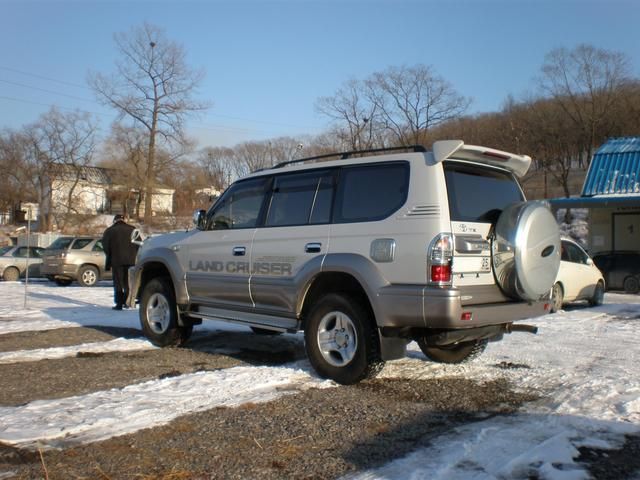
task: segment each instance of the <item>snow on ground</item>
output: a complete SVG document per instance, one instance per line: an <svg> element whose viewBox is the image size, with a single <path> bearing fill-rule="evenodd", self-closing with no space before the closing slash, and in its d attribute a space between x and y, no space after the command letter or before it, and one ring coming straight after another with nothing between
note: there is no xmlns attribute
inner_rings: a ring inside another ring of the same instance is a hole
<svg viewBox="0 0 640 480"><path fill-rule="evenodd" d="M35 361L46 359L54 359L75 356L79 353L117 352L126 351L147 350L155 348L149 341L141 339L132 339L118 338L108 341L87 343L65 347L57 347L28 350L23 350L0 353L0 364L4 364Z"/></svg>
<svg viewBox="0 0 640 480"><path fill-rule="evenodd" d="M255 403L264 402L311 387L333 387L331 382L312 377L307 372L295 367L243 367L189 374L131 385L121 389L115 389L62 399L31 402L24 406L12 407L0 407L2 422L0 429L0 442L20 446L42 445L46 447L57 447L77 443L93 442L137 431L144 428L166 424L178 416L222 406L235 406L250 402Z"/></svg>
<svg viewBox="0 0 640 480"><path fill-rule="evenodd" d="M533 389L541 394L541 400L526 405L517 415L492 417L459 427L433 441L433 445L375 470L363 472L353 477L363 479L482 479L535 477L562 480L587 478L587 474L573 461L579 446L620 447L625 434L640 432L640 319L640 296L606 293L604 306L594 308L574 308L527 321L539 327L538 335L519 333L507 335L504 341L491 344L483 356L467 365L442 365L426 362L415 344L411 344L407 358L388 363L381 376L406 379L461 376L482 381L504 377L521 389ZM20 407L0 407L0 441L22 445L37 442L50 445L93 441L168 422L176 416L217 406L264 401L305 388L333 386L332 382L319 380L311 370L307 361L279 367L237 367L215 372L204 372L148 382L127 387L59 400L36 401ZM0 333L89 325L100 325L139 328L137 311L112 312L111 287L59 287L45 283L30 284L26 310L24 306L24 283L0 282ZM217 330L240 328L216 322L204 322L204 328Z"/></svg>

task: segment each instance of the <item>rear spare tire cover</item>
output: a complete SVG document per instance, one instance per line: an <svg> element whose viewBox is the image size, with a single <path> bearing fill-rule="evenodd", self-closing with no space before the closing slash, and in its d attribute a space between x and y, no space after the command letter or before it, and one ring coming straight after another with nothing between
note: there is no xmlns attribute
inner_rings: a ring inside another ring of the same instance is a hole
<svg viewBox="0 0 640 480"><path fill-rule="evenodd" d="M492 245L492 260L495 278L502 291L509 297L526 301L537 300L549 292L555 281L560 262L560 236L555 218L545 203L532 201L515 203L507 207L501 214L496 223Z"/></svg>

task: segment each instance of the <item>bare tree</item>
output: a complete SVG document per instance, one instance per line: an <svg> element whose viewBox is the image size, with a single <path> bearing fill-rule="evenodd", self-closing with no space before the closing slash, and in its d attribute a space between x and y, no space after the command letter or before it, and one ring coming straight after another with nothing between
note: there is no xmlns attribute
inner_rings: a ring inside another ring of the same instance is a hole
<svg viewBox="0 0 640 480"><path fill-rule="evenodd" d="M386 128L392 135L397 143L404 145L415 143L421 131L426 131L442 123L460 116L466 111L472 101L458 93L448 81L436 74L432 66L419 65L412 67L391 67L382 72L376 72L366 81L367 95L379 114Z"/></svg>
<svg viewBox="0 0 640 480"><path fill-rule="evenodd" d="M330 118L335 122L334 135L338 137L343 145L343 149L350 150L367 149L379 144L383 137L381 131L383 126L378 120L378 106L368 98L365 83L357 80L350 80L343 87L339 88L333 96L319 98L316 103L316 110Z"/></svg>
<svg viewBox="0 0 640 480"><path fill-rule="evenodd" d="M76 112L62 113L54 108L41 116L38 121L15 132L5 132L0 153L0 164L5 165L4 172L11 176L12 183L27 192L31 192L32 198L40 205L39 214L39 226L42 231L49 231L55 212L59 224L63 227L70 214L82 213L79 200L82 196L87 194L83 180L84 168L90 165L96 148L96 126L90 114Z"/></svg>
<svg viewBox="0 0 640 480"><path fill-rule="evenodd" d="M593 150L602 134L602 130L607 128L607 118L623 98L620 93L625 84L629 81L629 60L623 53L604 50L582 44L572 50L561 48L553 50L547 55L541 69L542 73L539 84L544 94L555 101L572 122L579 128L581 135L581 160L589 161Z"/></svg>
<svg viewBox="0 0 640 480"><path fill-rule="evenodd" d="M235 152L233 149L225 147L207 147L201 151L196 158L196 162L201 168L203 172L202 179L207 186L212 186L221 191L230 185L234 172Z"/></svg>
<svg viewBox="0 0 640 480"><path fill-rule="evenodd" d="M144 182L145 222L149 223L152 216L152 201L153 187L157 177L156 148L159 139L167 144L180 143L185 142L184 125L187 115L206 109L208 105L193 98L203 77L203 72L193 70L187 66L185 50L181 46L167 38L163 29L146 23L126 33L116 34L114 39L122 58L116 63L117 73L113 75L89 74L89 83L103 103L114 108L119 112L120 118L128 117L148 132L148 138L146 152L146 168Z"/></svg>

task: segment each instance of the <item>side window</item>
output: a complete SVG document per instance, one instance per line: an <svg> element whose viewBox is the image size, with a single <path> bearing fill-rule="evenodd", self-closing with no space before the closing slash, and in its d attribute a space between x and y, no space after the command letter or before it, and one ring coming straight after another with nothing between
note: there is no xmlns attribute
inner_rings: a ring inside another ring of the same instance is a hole
<svg viewBox="0 0 640 480"><path fill-rule="evenodd" d="M568 260L574 263L585 264L587 263L587 255L577 246L569 242L563 242L563 251L566 250L568 254Z"/></svg>
<svg viewBox="0 0 640 480"><path fill-rule="evenodd" d="M409 178L409 165L405 162L390 164L384 164L349 167L342 169L338 188L334 221L339 223L373 221L384 219L396 211L405 203L407 195Z"/></svg>
<svg viewBox="0 0 640 480"><path fill-rule="evenodd" d="M14 252L13 256L15 257L22 258L26 258L27 256L27 247L20 247Z"/></svg>
<svg viewBox="0 0 640 480"><path fill-rule="evenodd" d="M98 240L92 248L92 251L99 252L103 252L104 250L102 242L102 240Z"/></svg>
<svg viewBox="0 0 640 480"><path fill-rule="evenodd" d="M31 258L40 258L42 257L43 249L41 248L35 247L31 247L29 253Z"/></svg>
<svg viewBox="0 0 640 480"><path fill-rule="evenodd" d="M333 178L329 172L318 172L278 176L274 181L273 192L265 224L267 226L285 226L328 223L330 219L333 188Z"/></svg>
<svg viewBox="0 0 640 480"><path fill-rule="evenodd" d="M208 215L207 224L207 230L231 229L252 228L256 226L259 216L264 197L267 179L261 178L259 179L243 181L235 184L214 206Z"/></svg>
<svg viewBox="0 0 640 480"><path fill-rule="evenodd" d="M85 247L90 243L91 243L92 239L88 238L79 238L81 239L76 239L71 248L72 250L76 250L81 249Z"/></svg>

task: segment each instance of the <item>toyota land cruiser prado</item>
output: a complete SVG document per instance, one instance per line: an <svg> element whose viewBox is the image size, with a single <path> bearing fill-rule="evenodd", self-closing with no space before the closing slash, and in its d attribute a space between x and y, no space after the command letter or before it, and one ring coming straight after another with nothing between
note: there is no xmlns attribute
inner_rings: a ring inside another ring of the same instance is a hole
<svg viewBox="0 0 640 480"><path fill-rule="evenodd" d="M527 172L531 158L453 140L435 142L431 152L419 147L341 153L287 162L253 174L234 183L208 211L195 212L196 230L146 239L139 251L136 266L130 271L132 296L139 300L142 330L155 345L181 345L203 319L220 319L245 325L259 332L303 332L308 358L318 374L346 385L375 374L386 360L403 357L408 342L415 339L429 360L456 364L480 354L488 343L516 330L535 331L534 327L512 323L517 320L542 315L549 309L548 297L560 263L560 238L554 217L543 202L526 202L517 179Z"/></svg>

